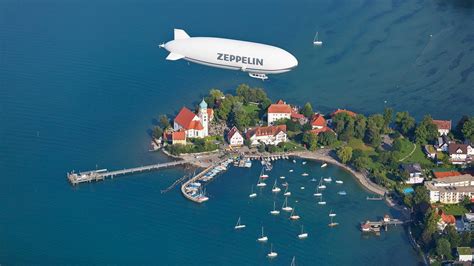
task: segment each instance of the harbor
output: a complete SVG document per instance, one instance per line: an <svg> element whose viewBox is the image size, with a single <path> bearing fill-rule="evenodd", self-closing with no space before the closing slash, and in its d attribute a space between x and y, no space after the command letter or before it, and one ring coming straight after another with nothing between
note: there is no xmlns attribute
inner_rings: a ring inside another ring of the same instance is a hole
<svg viewBox="0 0 474 266"><path fill-rule="evenodd" d="M366 233L380 233L381 229L388 231L389 224L390 225L402 225L411 221L408 220L404 221L402 220L393 218L386 214L381 220L377 221L372 221L368 220L364 222L362 222L360 226L361 232Z"/></svg>

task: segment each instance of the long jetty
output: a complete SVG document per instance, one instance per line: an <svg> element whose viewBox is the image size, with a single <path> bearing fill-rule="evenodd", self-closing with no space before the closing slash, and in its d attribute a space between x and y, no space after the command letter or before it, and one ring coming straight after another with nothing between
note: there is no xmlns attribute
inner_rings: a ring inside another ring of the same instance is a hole
<svg viewBox="0 0 474 266"><path fill-rule="evenodd" d="M189 163L187 160L180 160L176 161L154 164L150 165L131 168L113 171L108 171L107 169L103 169L90 171L76 173L72 172L67 173L67 177L69 181L72 185L75 185L86 182L99 181L105 180L107 177L112 179L116 176L119 176L128 174L132 174L144 172L161 169L182 165Z"/></svg>

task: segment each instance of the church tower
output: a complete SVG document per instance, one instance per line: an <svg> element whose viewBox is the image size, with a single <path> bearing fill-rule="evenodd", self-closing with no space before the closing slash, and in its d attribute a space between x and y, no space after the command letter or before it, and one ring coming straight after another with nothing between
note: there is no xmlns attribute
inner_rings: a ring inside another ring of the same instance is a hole
<svg viewBox="0 0 474 266"><path fill-rule="evenodd" d="M204 136L208 136L209 116L208 118L207 107L208 107L206 101L205 103L204 98L201 103L199 105L199 110L198 115L200 119L201 124L203 125L204 131Z"/></svg>

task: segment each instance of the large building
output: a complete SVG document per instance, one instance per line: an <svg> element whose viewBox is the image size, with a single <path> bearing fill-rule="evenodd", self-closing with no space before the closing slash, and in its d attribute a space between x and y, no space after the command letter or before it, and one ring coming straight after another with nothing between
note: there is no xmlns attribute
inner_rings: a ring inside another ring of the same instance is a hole
<svg viewBox="0 0 474 266"><path fill-rule="evenodd" d="M401 165L401 170L406 174L408 178L405 182L407 184L416 184L423 183L424 179L422 169L420 165L421 164L415 163L413 164L405 164Z"/></svg>
<svg viewBox="0 0 474 266"><path fill-rule="evenodd" d="M249 129L247 132L247 139L251 140L251 145L257 145L261 143L268 145L277 145L282 142L287 142L286 125L278 125L280 126L257 127L253 129Z"/></svg>
<svg viewBox="0 0 474 266"><path fill-rule="evenodd" d="M173 127L174 131L184 130L187 138L203 138L208 136L208 129L210 120L209 117L209 113L206 102L203 99L199 106L198 114L193 113L192 111L185 107L182 108L174 120L174 124Z"/></svg>
<svg viewBox="0 0 474 266"><path fill-rule="evenodd" d="M465 174L458 176L453 176L445 177L441 179L434 179L430 181L424 183L429 192L430 196L430 203L439 202L447 204L453 204L461 202L466 196L470 199L474 199L474 177L469 174Z"/></svg>
<svg viewBox="0 0 474 266"><path fill-rule="evenodd" d="M292 110L291 106L287 104L284 101L280 100L274 104L271 104L268 108L267 117L267 121L269 126L274 124L274 122L283 119L289 119L291 118Z"/></svg>
<svg viewBox="0 0 474 266"><path fill-rule="evenodd" d="M242 135L238 129L234 126L228 133L227 135L227 139L231 147L232 146L242 146L244 143L244 139Z"/></svg>
<svg viewBox="0 0 474 266"><path fill-rule="evenodd" d="M433 120L433 124L434 124L437 126L438 132L440 136L445 135L446 135L450 132L451 128L451 124L452 124L451 120Z"/></svg>

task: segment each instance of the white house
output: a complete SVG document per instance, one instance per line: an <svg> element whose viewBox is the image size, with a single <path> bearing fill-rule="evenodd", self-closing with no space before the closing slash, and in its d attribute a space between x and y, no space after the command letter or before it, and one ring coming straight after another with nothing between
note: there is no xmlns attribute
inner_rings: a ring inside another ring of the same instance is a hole
<svg viewBox="0 0 474 266"><path fill-rule="evenodd" d="M447 204L453 204L461 202L467 195L471 200L474 199L474 177L468 173L463 175L446 177L439 179L434 179L431 181L424 183L430 195L430 203L439 202Z"/></svg>
<svg viewBox="0 0 474 266"><path fill-rule="evenodd" d="M471 145L467 144L450 143L448 147L448 151L450 158L451 163L454 164L463 164L470 163L472 160L472 156L474 156L474 149Z"/></svg>
<svg viewBox="0 0 474 266"><path fill-rule="evenodd" d="M244 139L243 137L237 128L235 126L228 132L227 137L227 139L230 145L233 146L242 146L244 143Z"/></svg>
<svg viewBox="0 0 474 266"><path fill-rule="evenodd" d="M437 126L439 135L442 136L442 135L446 135L450 132L451 128L451 124L452 124L451 120L433 120L433 124L434 124Z"/></svg>
<svg viewBox="0 0 474 266"><path fill-rule="evenodd" d="M424 179L422 171L420 164L416 163L414 164L405 164L401 165L402 171L406 173L408 175L408 179L404 182L407 184L416 184L423 183Z"/></svg>
<svg viewBox="0 0 474 266"><path fill-rule="evenodd" d="M185 130L187 138L202 138L208 136L209 113L208 112L207 104L203 99L199 106L199 110L197 115L184 106L175 118L173 127L174 131Z"/></svg>
<svg viewBox="0 0 474 266"><path fill-rule="evenodd" d="M443 135L439 136L436 142L436 143L435 147L437 151L448 152L448 148L451 141L447 135Z"/></svg>
<svg viewBox="0 0 474 266"><path fill-rule="evenodd" d="M457 247L458 261L463 262L472 262L473 260L473 253L471 248L469 247Z"/></svg>
<svg viewBox="0 0 474 266"><path fill-rule="evenodd" d="M462 229L463 231L467 231L471 232L474 231L474 213L465 213L462 218L462 225L463 223Z"/></svg>
<svg viewBox="0 0 474 266"><path fill-rule="evenodd" d="M252 129L247 130L247 139L251 140L251 145L257 145L261 143L268 145L277 145L282 142L287 142L286 125L281 125L277 126L259 127Z"/></svg>
<svg viewBox="0 0 474 266"><path fill-rule="evenodd" d="M274 104L272 104L268 107L267 116L267 121L269 126L274 124L275 121L282 119L289 119L291 118L292 110L291 106L287 104L284 101L280 100Z"/></svg>

